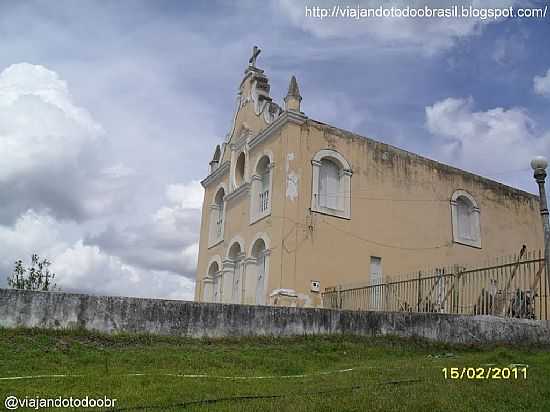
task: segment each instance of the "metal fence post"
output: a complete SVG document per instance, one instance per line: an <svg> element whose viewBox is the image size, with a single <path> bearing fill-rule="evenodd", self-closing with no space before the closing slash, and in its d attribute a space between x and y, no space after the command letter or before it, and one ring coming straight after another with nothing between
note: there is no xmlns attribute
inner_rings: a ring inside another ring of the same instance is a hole
<svg viewBox="0 0 550 412"><path fill-rule="evenodd" d="M418 312L420 312L422 298L421 281L422 274L420 270L418 273L417 290L418 294L417 311Z"/></svg>
<svg viewBox="0 0 550 412"><path fill-rule="evenodd" d="M543 156L536 156L531 162L531 166L534 171L534 176L539 188L539 197L540 213L543 227L544 243L544 263L547 282L550 283L550 225L549 214L546 195L545 182L547 176L546 169L548 165L548 161Z"/></svg>

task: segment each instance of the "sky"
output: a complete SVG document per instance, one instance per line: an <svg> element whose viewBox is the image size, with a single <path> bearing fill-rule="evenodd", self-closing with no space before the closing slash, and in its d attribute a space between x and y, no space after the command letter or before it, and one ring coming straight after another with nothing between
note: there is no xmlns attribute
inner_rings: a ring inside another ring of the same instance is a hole
<svg viewBox="0 0 550 412"><path fill-rule="evenodd" d="M216 144L221 143L229 131L237 90L254 44L263 49L256 64L267 72L274 100L281 104L291 76L296 75L303 99L301 108L308 117L480 174L536 194L537 189L528 163L534 155L550 155L550 16L541 19L413 18L321 19L305 16L305 6L379 6L377 1L354 2L281 0L251 1L77 1L0 1L0 282L2 288L17 259L29 262L32 252L50 260L60 289L70 292L180 299L193 299L203 191L200 182L205 176ZM437 5L544 7L545 1L515 1L441 0ZM429 1L382 1L385 6L424 7Z"/></svg>

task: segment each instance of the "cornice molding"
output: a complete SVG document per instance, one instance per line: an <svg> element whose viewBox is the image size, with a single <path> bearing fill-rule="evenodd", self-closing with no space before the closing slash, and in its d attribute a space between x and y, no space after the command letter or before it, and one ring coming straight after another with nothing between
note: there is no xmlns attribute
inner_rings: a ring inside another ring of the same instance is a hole
<svg viewBox="0 0 550 412"><path fill-rule="evenodd" d="M244 263L247 264L255 264L257 263L257 259L255 257L249 256L251 257L247 257L244 259Z"/></svg>
<svg viewBox="0 0 550 412"><path fill-rule="evenodd" d="M235 190L232 192L226 195L224 199L227 202L231 201L236 198L243 194L248 193L250 189L250 183L244 183Z"/></svg>
<svg viewBox="0 0 550 412"><path fill-rule="evenodd" d="M251 134L251 130L249 130L239 137L239 138L235 143L231 143L230 146L231 150L236 151L241 150L245 146L248 139Z"/></svg>
<svg viewBox="0 0 550 412"><path fill-rule="evenodd" d="M201 185L205 188L210 185L228 172L230 167L230 161L227 161L223 163L217 168L209 175L203 180L201 181Z"/></svg>
<svg viewBox="0 0 550 412"><path fill-rule="evenodd" d="M277 119L266 128L251 139L248 143L249 148L251 149L265 140L281 129L287 122L296 124L301 125L307 120L306 116L300 113L293 111L284 111Z"/></svg>

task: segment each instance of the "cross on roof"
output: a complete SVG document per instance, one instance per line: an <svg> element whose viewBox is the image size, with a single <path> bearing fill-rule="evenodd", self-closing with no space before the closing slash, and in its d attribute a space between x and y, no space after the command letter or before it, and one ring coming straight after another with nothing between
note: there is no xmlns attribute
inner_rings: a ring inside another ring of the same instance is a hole
<svg viewBox="0 0 550 412"><path fill-rule="evenodd" d="M258 56L261 52L261 49L256 46L254 46L252 51L252 55L250 59L249 60L249 64L250 66L255 68L256 66L256 60Z"/></svg>

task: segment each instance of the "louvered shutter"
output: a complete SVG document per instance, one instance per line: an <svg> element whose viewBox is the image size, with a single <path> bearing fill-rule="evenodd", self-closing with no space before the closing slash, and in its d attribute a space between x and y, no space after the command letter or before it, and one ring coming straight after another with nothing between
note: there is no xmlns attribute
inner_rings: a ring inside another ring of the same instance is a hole
<svg viewBox="0 0 550 412"><path fill-rule="evenodd" d="M340 168L333 162L329 160L322 160L319 179L319 206L334 209L339 209L340 201L340 197L342 195L340 188Z"/></svg>

